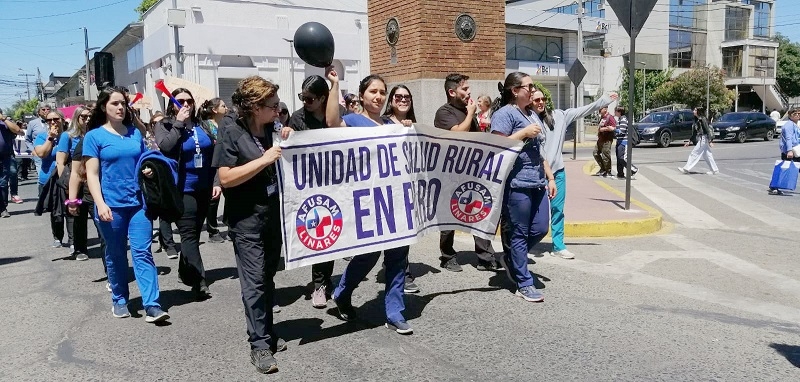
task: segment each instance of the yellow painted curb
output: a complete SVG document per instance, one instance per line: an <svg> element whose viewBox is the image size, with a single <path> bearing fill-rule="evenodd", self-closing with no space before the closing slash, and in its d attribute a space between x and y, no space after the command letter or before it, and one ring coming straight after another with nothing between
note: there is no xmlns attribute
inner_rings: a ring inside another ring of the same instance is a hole
<svg viewBox="0 0 800 382"><path fill-rule="evenodd" d="M580 148L594 147L596 145L596 141L587 141L583 142L577 143L577 147ZM562 147L564 151L570 150L574 147L572 146L574 145L572 141L565 141Z"/></svg>

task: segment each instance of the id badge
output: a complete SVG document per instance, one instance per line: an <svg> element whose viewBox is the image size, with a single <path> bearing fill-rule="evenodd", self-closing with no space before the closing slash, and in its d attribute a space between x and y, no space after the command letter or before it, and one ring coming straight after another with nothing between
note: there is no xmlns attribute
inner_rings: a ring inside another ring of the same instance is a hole
<svg viewBox="0 0 800 382"><path fill-rule="evenodd" d="M277 191L277 183L273 183L267 186L267 196L271 196L275 194Z"/></svg>
<svg viewBox="0 0 800 382"><path fill-rule="evenodd" d="M194 167L197 168L202 168L203 166L203 155L201 154L195 154L194 157Z"/></svg>

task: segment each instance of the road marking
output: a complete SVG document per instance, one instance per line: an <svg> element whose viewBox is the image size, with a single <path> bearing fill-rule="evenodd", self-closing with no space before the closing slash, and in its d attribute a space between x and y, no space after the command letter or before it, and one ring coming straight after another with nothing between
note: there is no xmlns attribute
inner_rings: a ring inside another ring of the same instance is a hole
<svg viewBox="0 0 800 382"><path fill-rule="evenodd" d="M695 179L691 176L684 175L665 167L650 167L650 169L688 188L712 197L718 202L754 218L770 226L795 231L800 230L800 220L794 217L761 204L757 203L750 199L704 183Z"/></svg>
<svg viewBox="0 0 800 382"><path fill-rule="evenodd" d="M657 185L642 175L641 170L637 175L637 179L634 184L635 188L680 224L689 228L716 229L725 229L730 228L715 218L676 195Z"/></svg>

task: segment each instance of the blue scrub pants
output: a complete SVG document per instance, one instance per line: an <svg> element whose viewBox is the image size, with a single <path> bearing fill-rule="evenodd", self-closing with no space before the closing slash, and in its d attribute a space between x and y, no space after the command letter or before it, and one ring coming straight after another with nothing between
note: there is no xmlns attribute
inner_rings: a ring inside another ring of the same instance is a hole
<svg viewBox="0 0 800 382"><path fill-rule="evenodd" d="M564 242L564 211L566 196L566 173L564 169L559 169L554 174L557 191L555 198L550 201L551 220L550 224L552 241L552 250L555 252L566 249L566 246Z"/></svg>
<svg viewBox="0 0 800 382"><path fill-rule="evenodd" d="M405 272L409 250L409 246L404 246L383 251L385 270L385 312L387 320L391 323L405 321L402 312L405 308L404 301ZM379 259L381 252L375 252L357 256L350 261L342 275L338 285L333 295L336 300L350 304L353 291L357 288L359 284L373 268Z"/></svg>
<svg viewBox="0 0 800 382"><path fill-rule="evenodd" d="M113 220L109 222L101 221L96 213L102 235L106 242L106 249L105 254L108 278L112 291L112 302L117 305L126 305L129 301L127 246L129 237L134 272L145 309L149 307L160 307L159 300L159 288L156 268L151 251L152 233L152 222L146 218L143 207L131 207L111 208Z"/></svg>
<svg viewBox="0 0 800 382"><path fill-rule="evenodd" d="M546 188L509 188L505 192L505 202L502 208L501 236L504 252L504 259L509 273L518 288L534 285L534 277L528 269L528 253L547 233L549 226L549 201Z"/></svg>

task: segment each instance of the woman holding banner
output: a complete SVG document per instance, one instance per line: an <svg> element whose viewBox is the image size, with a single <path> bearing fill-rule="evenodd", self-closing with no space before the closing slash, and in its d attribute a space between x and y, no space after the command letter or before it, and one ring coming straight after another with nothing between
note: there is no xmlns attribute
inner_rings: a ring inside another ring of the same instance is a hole
<svg viewBox="0 0 800 382"><path fill-rule="evenodd" d="M273 333L273 311L269 307L274 299L275 287L274 279L278 266L282 244L280 208L277 175L275 163L280 159L282 149L272 141L271 128L279 112L278 86L260 77L252 76L242 80L231 97L240 118L233 123L222 126L219 141L215 148L212 166L217 168L226 201L224 214L229 228L229 236L233 243L247 324L247 329L251 350L251 362L260 373L272 373L278 371L274 353L286 349L286 343ZM284 126L281 137L287 138L290 128Z"/></svg>
<svg viewBox="0 0 800 382"><path fill-rule="evenodd" d="M567 259L574 259L574 254L567 249L564 240L564 209L566 198L566 173L564 167L562 150L568 126L578 120L616 101L618 97L616 93L612 93L599 99L591 104L578 108L572 108L564 110L547 110L547 102L541 88L533 92L531 108L541 122L545 139L544 146L545 157L553 172L556 186L559 192L550 202L550 209L551 215L550 222L552 242L552 248L551 255Z"/></svg>
<svg viewBox="0 0 800 382"><path fill-rule="evenodd" d="M391 119L382 115L381 111L386 95L386 83L379 75L369 75L359 83L359 92L363 108L360 113L353 113L341 116L339 108L339 76L331 67L326 77L331 81L330 99L326 107L326 120L330 126L343 127L369 127L395 123ZM404 308L404 278L409 246L383 250L385 271L385 300L386 326L401 334L412 334L413 330L402 315ZM380 251L354 257L347 266L333 295L340 317L346 321L356 320L355 310L351 303L352 294L359 284L375 265L380 257ZM403 121L405 125L410 126L410 121Z"/></svg>
<svg viewBox="0 0 800 382"><path fill-rule="evenodd" d="M495 111L492 118L491 133L525 142L507 181L501 215L501 236L504 252L501 261L511 280L517 287L516 295L530 302L543 302L545 297L535 287L535 278L528 269L528 252L548 233L549 223L549 199L553 199L557 193L557 187L543 148L545 143L541 127L543 123L530 107L535 89L530 76L521 72L513 72L507 76L504 84L498 84L502 96L495 101Z"/></svg>
<svg viewBox="0 0 800 382"><path fill-rule="evenodd" d="M214 183L216 172L211 166L214 150L214 135L201 120L195 108L194 97L188 89L179 88L172 91L172 95L182 106L171 103L166 112L166 117L157 124L155 130L156 141L161 152L178 162L178 189L181 193L183 206L183 215L175 222L181 238L181 249L178 273L183 283L190 285L198 300L203 300L211 297L205 278L205 270L199 247L200 234L212 198L219 198L222 189Z"/></svg>

